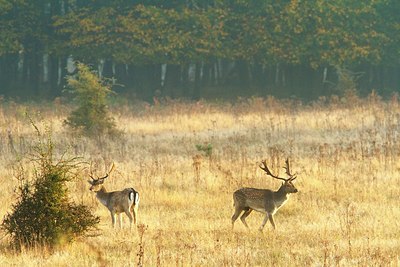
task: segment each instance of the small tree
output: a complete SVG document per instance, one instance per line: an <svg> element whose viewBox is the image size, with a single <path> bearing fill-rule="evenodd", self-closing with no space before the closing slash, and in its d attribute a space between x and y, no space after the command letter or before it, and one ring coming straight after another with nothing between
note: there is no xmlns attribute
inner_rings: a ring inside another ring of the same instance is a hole
<svg viewBox="0 0 400 267"><path fill-rule="evenodd" d="M35 125L39 138L39 143L33 147L33 159L36 169L33 181L28 180L22 164L17 176L20 182L17 192L19 194L17 202L12 207L12 211L6 215L0 227L11 236L12 242L17 248L24 246L32 247L37 245L53 247L64 243L73 241L77 237L83 235L88 231L94 228L99 221L99 218L93 215L87 206L71 202L66 185L66 183L72 179L72 172L77 168L78 164L76 158L68 159L62 159L54 163L53 156L54 146L50 137L43 138Z"/></svg>
<svg viewBox="0 0 400 267"><path fill-rule="evenodd" d="M68 125L74 129L78 130L87 135L94 136L92 135L110 134L114 134L118 131L116 131L114 119L110 116L107 107L107 96L112 92L109 86L104 83L97 75L96 73L90 70L88 66L79 62L77 64L77 74L73 76L72 75L67 77L67 85L75 96L74 100L77 102L78 108L72 112L65 122Z"/></svg>

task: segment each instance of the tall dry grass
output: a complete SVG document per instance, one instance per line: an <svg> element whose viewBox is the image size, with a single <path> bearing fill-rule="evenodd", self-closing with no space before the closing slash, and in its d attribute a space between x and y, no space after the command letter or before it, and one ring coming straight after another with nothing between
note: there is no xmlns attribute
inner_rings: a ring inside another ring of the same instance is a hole
<svg viewBox="0 0 400 267"><path fill-rule="evenodd" d="M94 212L102 218L97 235L81 239L55 251L37 248L14 251L8 246L8 239L3 232L0 244L0 266L7 266L277 266L398 266L400 262L400 210L399 206L400 184L400 108L396 97L384 102L375 94L365 99L323 99L308 105L293 101L279 101L272 98L242 99L235 103L186 103L178 101L156 106L144 105L124 105L112 108L117 124L126 134L121 138L92 140L69 134L61 125L71 108L59 103L37 106L2 102L0 110L0 201L0 217L5 216L16 199L13 189L18 181L13 178L16 156L29 153L30 146L35 142L35 134L24 115L26 111L51 131L59 153L67 149L71 155L81 156L83 160L94 163L100 176L115 161L116 169L105 185L110 191L132 186L140 192L139 226L130 232L126 218L123 230L112 230L108 210L98 202L88 189L87 171L83 169L76 181L69 186L74 200L92 206ZM293 171L298 173L297 186L299 190L276 215L277 231L267 224L262 234L256 231L264 216L254 213L248 217L250 232L238 221L232 232L230 219L233 213L232 192L242 186L278 189L280 183L265 175L258 167L259 160L266 159L274 172L281 172L286 157L290 157ZM211 157L197 150L196 145L212 145ZM28 164L25 172L32 173L32 167Z"/></svg>

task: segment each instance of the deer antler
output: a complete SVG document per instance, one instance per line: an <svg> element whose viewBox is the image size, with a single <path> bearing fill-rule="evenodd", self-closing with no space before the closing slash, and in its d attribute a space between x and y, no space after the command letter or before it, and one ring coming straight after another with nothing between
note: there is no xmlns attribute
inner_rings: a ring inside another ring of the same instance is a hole
<svg viewBox="0 0 400 267"><path fill-rule="evenodd" d="M111 166L109 171L108 171L104 177L98 179L104 179L108 177L111 173L113 170L115 166L114 161Z"/></svg>
<svg viewBox="0 0 400 267"><path fill-rule="evenodd" d="M113 162L112 164L109 171L108 171L104 177L96 178L98 179L94 178L92 167L93 163L91 161L90 163L89 172L89 177L93 180L97 180L106 179L111 173L114 169L115 168L115 164Z"/></svg>
<svg viewBox="0 0 400 267"><path fill-rule="evenodd" d="M296 175L297 174L291 174L289 160L288 157L285 162L286 164L287 165L283 168L286 169L286 174L290 177L289 180L293 180L297 178Z"/></svg>
<svg viewBox="0 0 400 267"><path fill-rule="evenodd" d="M284 181L288 181L290 178L288 179L282 178L272 174L267 166L266 161L267 160L263 160L261 163L264 165L259 165L260 168L266 172L266 174L274 178L279 179Z"/></svg>
<svg viewBox="0 0 400 267"><path fill-rule="evenodd" d="M93 173L92 166L93 162L91 160L89 170L89 177L93 180L97 180L93 177Z"/></svg>
<svg viewBox="0 0 400 267"><path fill-rule="evenodd" d="M113 162L111 167L110 168L110 169L107 174L110 175L108 174L112 174L110 173L114 170L115 166L114 162Z"/></svg>

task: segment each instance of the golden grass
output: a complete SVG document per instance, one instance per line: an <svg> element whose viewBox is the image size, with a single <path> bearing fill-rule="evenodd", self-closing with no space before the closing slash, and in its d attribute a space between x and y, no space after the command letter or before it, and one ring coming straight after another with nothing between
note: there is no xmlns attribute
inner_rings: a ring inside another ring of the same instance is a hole
<svg viewBox="0 0 400 267"><path fill-rule="evenodd" d="M155 107L145 105L138 107L125 106L113 108L118 127L126 133L121 139L95 141L68 133L61 123L71 109L58 103L40 107L4 102L0 109L0 162L1 218L7 213L15 201L14 188L17 184L12 170L15 153L29 152L30 145L35 142L35 132L24 115L25 110L35 118L44 118L39 127L51 127L58 152L68 148L71 155L77 155L98 165L100 175L113 161L117 168L105 185L110 191L132 186L140 192L139 229L127 230L127 217L124 230L112 230L108 212L88 190L87 172L83 170L79 179L69 185L73 199L88 204L101 219L97 236L82 238L55 251L48 251L44 248L26 249L19 252L12 250L4 233L0 242L0 266L134 266L139 263L147 266L398 266L400 262L400 210L399 206L400 184L400 108L396 101L386 102L376 99L357 100L351 107L340 102L303 106L298 103L270 99L252 98L235 104L187 103L177 102ZM276 215L277 231L267 224L262 234L256 230L264 217L254 212L248 218L250 232L238 220L231 231L232 192L242 186L278 189L279 182L268 177L258 168L258 162L265 158L275 173L280 171L286 157L290 157L293 171L298 172L297 186L299 190ZM195 148L199 144L211 144L214 150L210 159ZM200 154L201 158L196 172L193 157Z"/></svg>

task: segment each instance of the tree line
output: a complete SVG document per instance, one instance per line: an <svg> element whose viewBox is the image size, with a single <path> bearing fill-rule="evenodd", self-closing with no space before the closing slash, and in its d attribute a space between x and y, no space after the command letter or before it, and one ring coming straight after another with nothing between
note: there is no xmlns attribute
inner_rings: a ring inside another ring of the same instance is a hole
<svg viewBox="0 0 400 267"><path fill-rule="evenodd" d="M291 0L276 1L270 0L140 0L1 0L0 8L0 94L6 96L29 97L33 96L49 98L61 95L66 81L66 75L73 73L75 68L73 62L77 60L91 65L101 77L110 78L117 92L150 100L155 95L196 98L208 95L234 96L241 93L283 96L295 96L307 98L340 93L342 81L355 87L361 92L367 92L373 89L383 93L400 90L400 0L369 0L365 1L339 0L334 1L322 0L309 1Z"/></svg>

